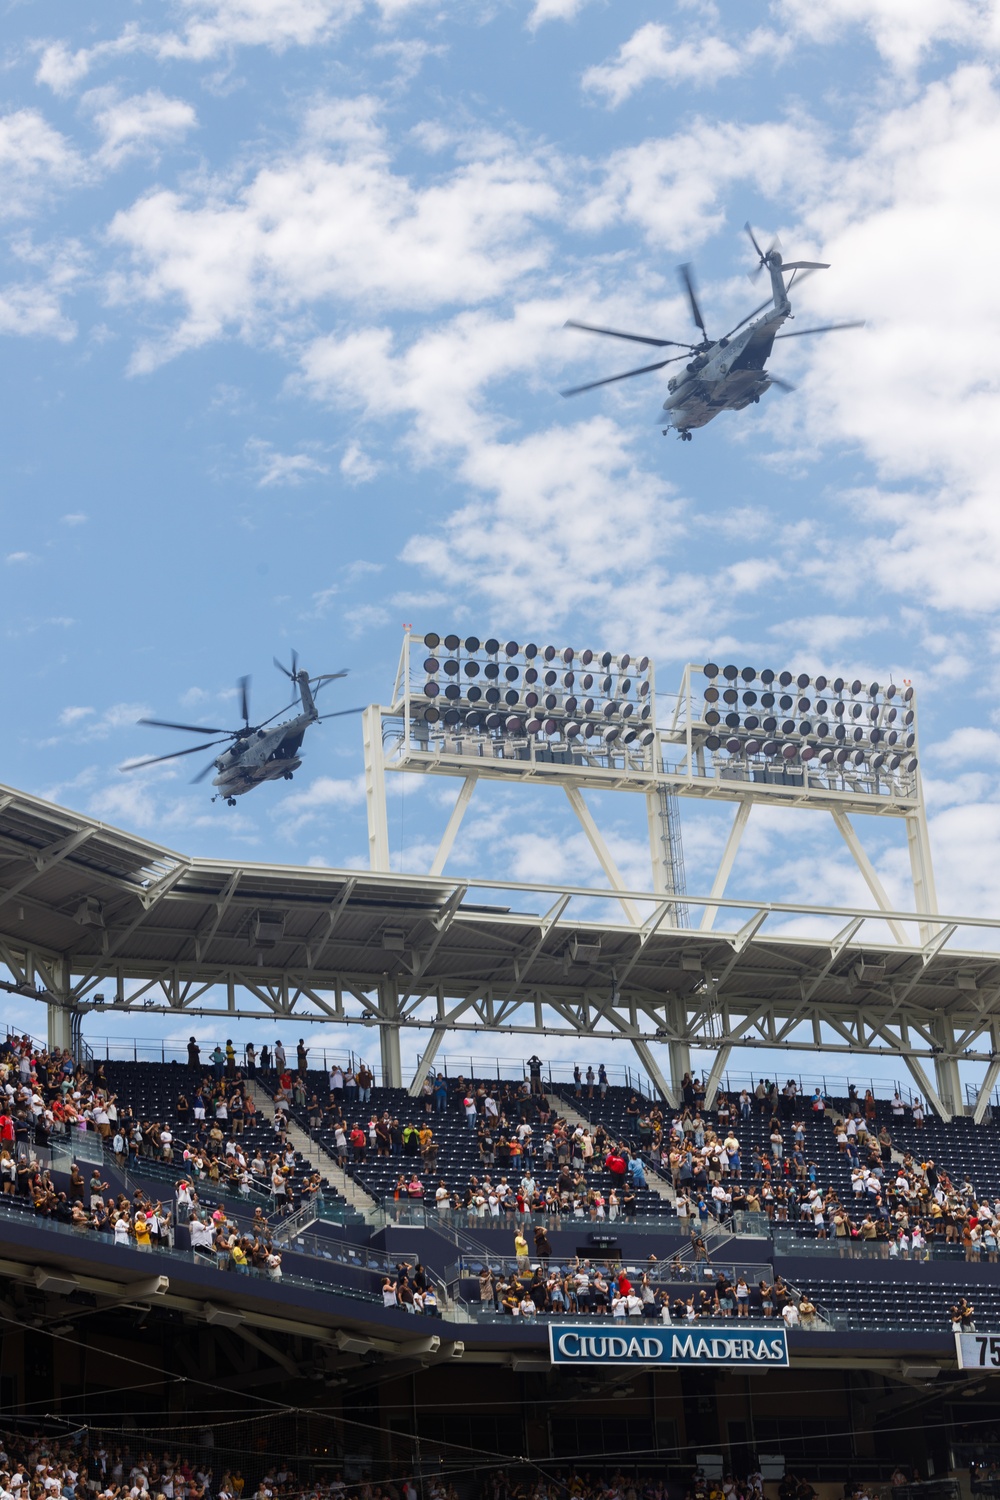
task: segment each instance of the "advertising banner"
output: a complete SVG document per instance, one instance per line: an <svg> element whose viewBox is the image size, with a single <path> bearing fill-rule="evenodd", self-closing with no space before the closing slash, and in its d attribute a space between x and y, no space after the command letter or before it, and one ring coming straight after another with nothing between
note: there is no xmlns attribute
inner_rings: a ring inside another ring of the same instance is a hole
<svg viewBox="0 0 1000 1500"><path fill-rule="evenodd" d="M549 1326L550 1359L553 1365L568 1366L596 1365L649 1366L653 1367L678 1366L760 1368L787 1367L789 1362L786 1330L781 1326L764 1330L740 1330L699 1329L690 1325L661 1327L638 1324L631 1326L552 1322Z"/></svg>

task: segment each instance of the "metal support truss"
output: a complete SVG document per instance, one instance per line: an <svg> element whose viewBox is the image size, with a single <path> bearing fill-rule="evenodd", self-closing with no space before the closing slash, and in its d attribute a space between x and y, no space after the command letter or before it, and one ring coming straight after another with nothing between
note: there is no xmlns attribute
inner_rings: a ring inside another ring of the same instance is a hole
<svg viewBox="0 0 1000 1500"><path fill-rule="evenodd" d="M431 876L438 876L442 874L463 818L475 788L477 779L473 774L465 778L449 818L430 870Z"/></svg>
<svg viewBox="0 0 1000 1500"><path fill-rule="evenodd" d="M566 784L564 788L569 803L577 817L609 883L615 891L624 892L628 888L598 828L580 789ZM641 918L634 903L619 895L619 900L627 920L636 926L641 926Z"/></svg>
<svg viewBox="0 0 1000 1500"><path fill-rule="evenodd" d="M847 813L837 809L831 809L831 816L879 908L886 912L891 912L893 907ZM887 925L898 943L905 944L910 940L903 926L891 918L887 918Z"/></svg>
<svg viewBox="0 0 1000 1500"><path fill-rule="evenodd" d="M752 801L748 798L738 803L734 818L710 893L714 899L724 896L727 885L750 813ZM704 909L699 930L710 931L714 926L717 908L710 905Z"/></svg>

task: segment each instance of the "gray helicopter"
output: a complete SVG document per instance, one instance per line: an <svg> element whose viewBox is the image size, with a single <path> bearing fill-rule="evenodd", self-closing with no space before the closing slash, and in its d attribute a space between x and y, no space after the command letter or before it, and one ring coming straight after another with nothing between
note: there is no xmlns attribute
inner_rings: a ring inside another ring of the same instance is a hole
<svg viewBox="0 0 1000 1500"><path fill-rule="evenodd" d="M572 396L624 379L662 369L670 363L688 360L684 372L668 379L668 395L658 419L664 435L673 429L681 440L691 441L693 429L703 427L723 410L740 410L757 401L772 385L789 392L796 387L764 370L775 340L865 326L863 322L848 322L780 333L783 322L793 317L788 294L798 275L829 268L827 264L804 261L783 262L777 240L763 252L748 222L744 227L759 258L758 272L768 270L773 294L719 340L709 338L697 298L691 266L683 265L677 269L688 298L695 324L702 334L701 342L693 344L638 335L570 320L565 326L657 347L679 347L691 353L679 355L561 392L564 397ZM786 286L785 275L790 272L791 277Z"/></svg>
<svg viewBox="0 0 1000 1500"><path fill-rule="evenodd" d="M265 782L281 779L290 780L302 763L300 749L305 732L312 724L327 719L364 712L360 707L320 715L314 697L327 683L347 676L347 671L310 678L306 670L299 670L297 654L293 651L290 670L275 658L274 665L295 684L298 698L259 725L251 726L249 719L249 677L239 679L243 725L235 730L190 725L152 719L140 719L141 724L203 734L207 732L223 737L184 750L127 764L120 768L125 772L201 752L230 740L229 747L207 764L192 780L192 784L200 783L214 768L218 773L212 783L218 790L212 800L224 799L230 806L236 806L236 798ZM296 705L297 700L301 705L301 712L277 725L273 723L280 715Z"/></svg>

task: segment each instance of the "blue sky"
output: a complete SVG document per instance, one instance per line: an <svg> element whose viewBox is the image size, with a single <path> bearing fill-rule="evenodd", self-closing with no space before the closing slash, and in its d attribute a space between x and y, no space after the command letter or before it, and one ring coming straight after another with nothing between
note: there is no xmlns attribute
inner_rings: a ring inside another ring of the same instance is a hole
<svg viewBox="0 0 1000 1500"><path fill-rule="evenodd" d="M359 723L351 719L312 730L298 778L224 808L187 782L191 762L125 778L122 761L176 747L171 736L134 726L141 713L227 723L238 675L250 671L260 713L286 701L270 658L296 647L311 671L351 669L327 706L369 703L390 692L403 623L648 651L669 688L688 659L722 658L914 681L921 697L922 757L942 909L992 914L998 892L997 555L998 551L997 282L1000 9L994 0L848 0L613 5L594 0L178 0L178 4L16 5L6 11L0 150L3 538L1 569L7 715L2 779L195 853L356 865L366 851ZM559 387L629 366L615 345L562 330L568 316L685 339L691 332L674 267L696 262L709 329L720 333L757 302L745 218L793 254L832 262L803 286L801 315L811 321L866 318L865 331L785 344L772 365L799 389L718 421L682 446L653 425L663 391L657 376L564 402ZM587 845L551 797L493 790L471 812L449 868L517 879L600 879ZM792 817L758 820L734 875L734 890L779 898L864 902L863 886L824 827ZM393 786L393 859L405 869L427 868L452 788ZM610 802L599 810L620 865L637 884L649 882L639 809ZM706 890L725 833L722 819L692 809L685 825L689 887ZM872 840L886 887L906 902L906 860L891 827Z"/></svg>

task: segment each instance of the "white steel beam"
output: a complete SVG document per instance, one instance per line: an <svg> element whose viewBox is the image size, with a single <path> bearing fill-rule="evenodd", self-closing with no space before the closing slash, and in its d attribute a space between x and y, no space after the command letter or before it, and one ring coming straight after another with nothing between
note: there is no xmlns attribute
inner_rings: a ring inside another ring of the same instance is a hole
<svg viewBox="0 0 1000 1500"><path fill-rule="evenodd" d="M750 813L751 799L747 798L739 802L714 881L710 893L711 898L723 898ZM700 931L710 931L714 926L717 910L716 906L706 906L700 924Z"/></svg>
<svg viewBox="0 0 1000 1500"><path fill-rule="evenodd" d="M644 1039L632 1037L632 1045L650 1078L663 1097L672 1108L678 1108L678 1097L674 1088L667 1082L654 1057L649 1043Z"/></svg>
<svg viewBox="0 0 1000 1500"><path fill-rule="evenodd" d="M977 1125L983 1123L990 1105L991 1094L1000 1076L1000 1055L993 1057L987 1066L973 1112L972 1118Z"/></svg>
<svg viewBox="0 0 1000 1500"><path fill-rule="evenodd" d="M474 774L465 777L450 815L429 872L431 876L441 876L465 813L475 789L477 778Z"/></svg>
<svg viewBox="0 0 1000 1500"><path fill-rule="evenodd" d="M705 1097L705 1108L710 1110L714 1108L714 1101L732 1050L729 1045L721 1045L718 1050L714 1059L706 1082Z"/></svg>
<svg viewBox="0 0 1000 1500"><path fill-rule="evenodd" d="M923 801L922 787L919 770L917 771L919 804L916 810L907 814L905 824L916 910L931 915L937 915L937 900L925 805ZM921 941L926 944L933 931L933 924L921 923Z"/></svg>
<svg viewBox="0 0 1000 1500"><path fill-rule="evenodd" d="M390 871L390 861L381 711L377 705L371 705L364 710L362 720L369 847L369 863L372 871L385 872Z"/></svg>
<svg viewBox="0 0 1000 1500"><path fill-rule="evenodd" d="M831 815L868 887L881 911L887 913L892 911L893 907L847 813L839 809L833 808ZM886 922L897 943L906 947L911 941L904 927L892 918L887 916Z"/></svg>
<svg viewBox="0 0 1000 1500"><path fill-rule="evenodd" d="M952 1116L936 1089L931 1083L928 1075L917 1057L910 1053L904 1056L905 1065L916 1083L923 1097L925 1105L929 1104L945 1123L949 1122Z"/></svg>
<svg viewBox="0 0 1000 1500"><path fill-rule="evenodd" d="M408 1092L410 1097L418 1097L421 1093L424 1081L432 1068L446 1031L443 1027L436 1027L432 1032L427 1044L421 1056L409 1087Z"/></svg>
<svg viewBox="0 0 1000 1500"><path fill-rule="evenodd" d="M577 788L566 785L563 789L610 884L616 892L623 892L628 889L584 799L582 792ZM635 904L620 894L619 900L627 920L637 927L642 925L641 915Z"/></svg>

